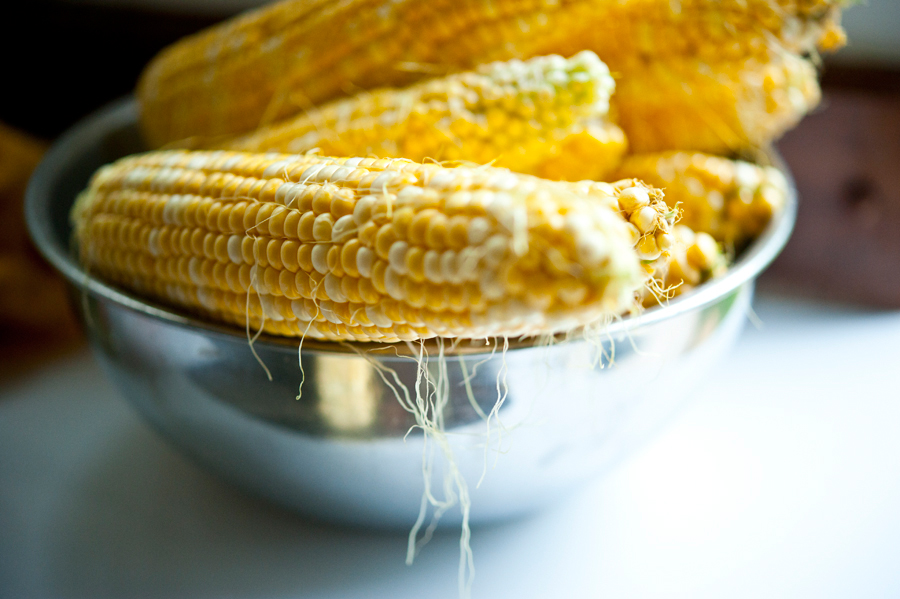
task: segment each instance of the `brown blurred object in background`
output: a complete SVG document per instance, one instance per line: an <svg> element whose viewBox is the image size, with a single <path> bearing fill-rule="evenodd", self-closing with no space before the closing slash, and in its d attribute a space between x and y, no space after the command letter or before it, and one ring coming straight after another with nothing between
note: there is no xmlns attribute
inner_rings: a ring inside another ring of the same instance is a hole
<svg viewBox="0 0 900 599"><path fill-rule="evenodd" d="M799 214L795 231L785 250L764 278L764 284L783 290L826 299L900 309L900 70L834 66L826 69L824 83L825 94L822 107L803 121L779 143L779 148L793 172L800 196Z"/></svg>
<svg viewBox="0 0 900 599"><path fill-rule="evenodd" d="M110 101L130 93L143 66L161 48L220 19L222 15L177 14L153 10L149 1L146 8L135 8L128 3L108 2L109 6L59 0L33 0L16 4L14 15L0 20L0 53L17 58L4 63L4 85L15 92L0 94L0 379L73 348L82 339L72 317L63 282L41 258L29 242L23 216L23 194L30 174L48 145L36 138L51 140L73 124ZM22 23L41 23L40 36ZM44 56L54 56L52 72L48 74ZM62 98L59 90L70 90Z"/></svg>
<svg viewBox="0 0 900 599"><path fill-rule="evenodd" d="M5 358L43 352L43 347L51 351L74 340L77 330L69 308L64 284L57 274L41 259L31 245L24 221L23 198L29 177L44 153L45 143L0 123L0 355Z"/></svg>

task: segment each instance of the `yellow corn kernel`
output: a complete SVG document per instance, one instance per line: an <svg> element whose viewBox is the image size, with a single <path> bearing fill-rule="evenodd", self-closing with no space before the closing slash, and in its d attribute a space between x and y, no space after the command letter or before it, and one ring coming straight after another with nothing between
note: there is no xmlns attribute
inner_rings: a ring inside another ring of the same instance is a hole
<svg viewBox="0 0 900 599"><path fill-rule="evenodd" d="M619 79L613 102L621 126L628 138L631 151L636 153L672 150L700 151L715 154L726 154L749 148L764 147L792 127L819 102L820 94L815 66L808 60L790 53L772 53L768 58L704 63L692 59L654 62L627 72Z"/></svg>
<svg viewBox="0 0 900 599"><path fill-rule="evenodd" d="M671 245L668 252L657 259L646 264L649 279L648 283L638 294L645 308L651 307L688 292L704 282L725 272L728 262L720 245L708 234L694 231L685 225L675 225L670 236Z"/></svg>
<svg viewBox="0 0 900 599"><path fill-rule="evenodd" d="M764 58L773 47L801 54L812 53L817 47L823 50L834 50L842 45L840 14L844 0L658 0L622 0L574 3L569 10L561 12L557 24L569 32L560 45L555 39L547 50L565 55L584 49L593 50L615 71L627 76L635 66L651 62L690 59L706 63Z"/></svg>
<svg viewBox="0 0 900 599"><path fill-rule="evenodd" d="M483 65L476 70L423 82L405 89L382 89L326 104L288 120L218 144L220 148L240 151L300 153L316 150L323 155L401 157L416 161L452 159L496 166L553 179L567 179L570 164L589 164L591 177L585 177L577 170L579 178L599 178L616 167L625 151L624 133L615 125L605 122L614 82L606 66L593 53L584 52L567 59L555 55Z"/></svg>
<svg viewBox="0 0 900 599"><path fill-rule="evenodd" d="M349 340L394 341L435 337L470 337L538 335L585 324L629 308L643 275L628 224L618 208L619 195L657 195L636 182L613 185L556 183L492 167L450 168L401 159L381 160L225 152L167 151L128 157L98 171L71 213L82 259L89 270L133 291L216 320L259 328L273 334ZM323 196L341 198L344 214L336 220L330 212L316 214L309 238L270 224L277 211L302 213L297 223L319 208L337 205ZM243 232L231 230L232 215L187 224L187 210L208 202L209 215L258 207ZM164 204L165 223L144 220L136 209L150 201ZM220 181L200 186L211 191L207 198L185 193L185 186L199 175ZM239 179L240 198L216 195L215 186L225 185L224 172ZM449 248L453 230L465 226L467 244L461 248ZM290 196L318 198L307 204L276 201ZM404 228L395 227L395 216L413 213ZM208 238L212 251L202 252Z"/></svg>
<svg viewBox="0 0 900 599"><path fill-rule="evenodd" d="M603 121L589 124L584 130L571 134L563 140L558 154L545 160L529 172L535 175L546 179L566 181L593 180L604 181L613 173L624 157L628 146L625 134L621 128L610 122Z"/></svg>
<svg viewBox="0 0 900 599"><path fill-rule="evenodd" d="M554 26L554 16L569 7L554 0L513 0L500 6L485 0L468 0L451 6L441 3L402 0L386 3L354 0L338 3L322 0L288 0L263 7L179 41L155 58L142 75L138 87L142 126L153 147L195 136L204 138L240 134L299 113L329 100L378 87L405 85L418 80L470 68L489 61L539 56L534 47L566 36Z"/></svg>
<svg viewBox="0 0 900 599"><path fill-rule="evenodd" d="M633 64L657 63L666 58L704 64L724 60L732 63L759 58L772 47L799 54L812 53L819 39L824 50L840 44L839 11L845 0L566 0L506 0L501 4L487 0L464 0L454 4L401 0L388 3L354 0L338 3L322 0L288 0L264 7L185 39L161 52L143 73L138 86L142 126L153 147L192 137L207 138L240 134L289 117L336 98L386 86L406 85L418 80L470 68L494 60L524 59L545 54L571 55L583 49L593 50L625 79L637 79ZM451 148L446 158L456 159Z"/></svg>
<svg viewBox="0 0 900 599"><path fill-rule="evenodd" d="M680 210L667 204L661 191L644 185L638 179L624 179L611 184L602 182L584 181L566 184L569 188L578 193L591 195L597 201L618 210L626 224L632 244L641 260L645 261L654 260L667 253L672 245L671 229L680 218Z"/></svg>
<svg viewBox="0 0 900 599"><path fill-rule="evenodd" d="M774 214L782 209L789 193L787 181L778 169L701 153L681 152L635 154L626 158L616 175L623 177L632 177L664 190L665 202L672 207L678 206L682 214L681 223L695 231L707 233L730 248L738 249L762 232Z"/></svg>

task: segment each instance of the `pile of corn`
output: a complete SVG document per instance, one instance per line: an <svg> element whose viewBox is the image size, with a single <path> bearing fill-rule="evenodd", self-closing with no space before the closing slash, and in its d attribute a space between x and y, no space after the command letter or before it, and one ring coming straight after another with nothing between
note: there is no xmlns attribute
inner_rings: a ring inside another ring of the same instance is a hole
<svg viewBox="0 0 900 599"><path fill-rule="evenodd" d="M725 271L728 260L760 234L786 201L788 185L778 170L749 161L818 103L816 53L841 46L840 0L458 0L451 2L286 0L244 15L173 45L149 64L138 86L142 126L149 144L167 149L127 158L99 171L72 211L82 259L90 271L141 294L218 320L282 335L383 342L441 337L523 336L561 332L666 301Z"/></svg>

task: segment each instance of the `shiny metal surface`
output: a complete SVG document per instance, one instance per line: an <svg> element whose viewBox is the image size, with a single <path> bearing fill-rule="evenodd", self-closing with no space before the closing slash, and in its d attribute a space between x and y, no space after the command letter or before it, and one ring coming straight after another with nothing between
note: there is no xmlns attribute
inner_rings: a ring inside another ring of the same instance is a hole
<svg viewBox="0 0 900 599"><path fill-rule="evenodd" d="M515 517L550 503L611 465L661 426L701 378L733 344L745 320L754 279L782 248L792 228L794 201L726 276L667 306L611 325L603 339L569 341L544 348L517 341L504 353L502 347L464 344L438 359L438 343L386 346L305 341L300 353L297 341L263 336L253 346L273 377L271 381L253 356L244 332L183 316L110 287L84 273L69 253L68 209L97 166L141 149L133 102L125 99L88 119L56 143L31 180L26 209L30 232L43 253L69 280L96 355L126 397L159 431L202 463L240 486L304 513L337 521L375 526L409 526L416 520L423 491L423 456L433 456L432 486L439 499L448 463L436 437L422 433L410 408L418 398L441 416L449 447L471 494L473 522ZM450 510L442 522L459 522L459 512ZM421 369L416 360L418 352L428 352ZM436 411L430 403L435 398L446 403ZM488 427L483 416L497 410Z"/></svg>

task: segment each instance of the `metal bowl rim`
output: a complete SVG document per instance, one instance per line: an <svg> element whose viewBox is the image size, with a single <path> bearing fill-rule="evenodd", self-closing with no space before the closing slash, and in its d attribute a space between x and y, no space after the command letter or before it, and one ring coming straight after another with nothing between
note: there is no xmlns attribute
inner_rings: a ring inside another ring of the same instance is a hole
<svg viewBox="0 0 900 599"><path fill-rule="evenodd" d="M128 95L98 110L69 129L50 148L32 175L26 191L25 214L29 233L41 254L79 291L178 327L202 331L208 335L247 343L246 333L231 327L180 314L161 304L150 302L100 281L81 269L62 240L56 237L46 216L53 203L52 196L53 183L81 151L97 144L110 132L135 124L138 114L137 103ZM797 196L793 182L788 175L789 187L788 200L783 210L772 219L766 229L738 258L725 275L711 281L663 306L652 308L638 315L617 320L608 326L605 333L612 337L635 332L639 329L709 306L758 276L783 249L793 229L797 207ZM303 343L303 352L354 354L348 342L334 342L305 339ZM259 345L285 347L296 349L300 343L299 339L263 334L255 341ZM405 343L382 344L353 342L352 346L360 351L391 349L403 355L410 351ZM483 345L476 348L460 345L454 352L470 354L487 352ZM510 349L534 347L534 339L510 341ZM772 149L767 153L785 174L789 175L779 155Z"/></svg>

